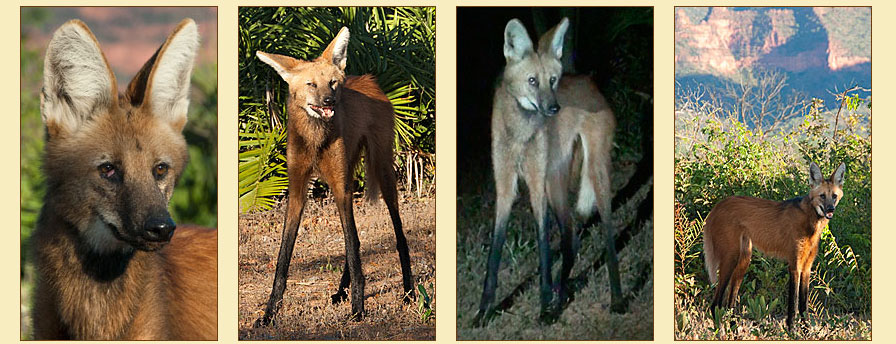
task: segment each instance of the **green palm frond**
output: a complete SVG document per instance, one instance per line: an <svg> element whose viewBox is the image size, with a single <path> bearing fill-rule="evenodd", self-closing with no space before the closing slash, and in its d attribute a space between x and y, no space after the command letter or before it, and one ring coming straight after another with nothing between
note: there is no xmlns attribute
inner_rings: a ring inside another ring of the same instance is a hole
<svg viewBox="0 0 896 344"><path fill-rule="evenodd" d="M286 131L282 127L265 130L265 125L258 125L258 131L248 132L240 132L239 139L240 152L238 156L239 163L238 172L238 188L240 196L239 201L241 212L266 210L271 208L275 202L275 197L281 195L288 186L288 180L286 174L285 158L278 147L284 144L286 137Z"/></svg>

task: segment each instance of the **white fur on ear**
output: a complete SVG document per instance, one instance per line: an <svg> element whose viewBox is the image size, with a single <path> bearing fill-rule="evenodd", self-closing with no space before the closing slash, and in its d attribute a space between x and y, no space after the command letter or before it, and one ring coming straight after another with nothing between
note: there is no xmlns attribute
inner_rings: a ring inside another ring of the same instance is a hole
<svg viewBox="0 0 896 344"><path fill-rule="evenodd" d="M842 185L846 167L845 163L841 162L841 163L832 175L831 179L835 184L843 186Z"/></svg>
<svg viewBox="0 0 896 344"><path fill-rule="evenodd" d="M342 27L333 41L334 47L333 45L332 58L333 64L344 70L346 66L347 56L347 49L350 36L349 31L347 27Z"/></svg>
<svg viewBox="0 0 896 344"><path fill-rule="evenodd" d="M506 25L504 33L504 55L508 60L515 61L521 60L527 54L533 51L533 44L527 33L526 29L519 19L512 19Z"/></svg>
<svg viewBox="0 0 896 344"><path fill-rule="evenodd" d="M116 86L114 77L93 35L84 23L79 20L71 20L60 27L54 34L47 49L44 66L44 80L41 97L41 111L43 120L50 130L48 131L51 136L62 132L73 132L84 122L90 119L95 112L107 110L115 103Z"/></svg>
<svg viewBox="0 0 896 344"><path fill-rule="evenodd" d="M569 26L569 22L568 18L564 17L558 25L554 29L554 34L551 40L551 50L557 59L562 58L563 42L566 33Z"/></svg>
<svg viewBox="0 0 896 344"><path fill-rule="evenodd" d="M813 186L820 185L824 180L824 178L820 169L818 165L811 161L810 166L810 182Z"/></svg>
<svg viewBox="0 0 896 344"><path fill-rule="evenodd" d="M288 70L287 66L282 65L278 59L282 60L285 56L273 54L266 53L261 51L256 51L256 56L263 62L267 64L273 68L285 81L289 82L291 79L291 75Z"/></svg>
<svg viewBox="0 0 896 344"><path fill-rule="evenodd" d="M189 93L191 73L199 43L198 28L194 21L188 18L183 20L178 26L162 47L157 58L149 83L149 105L156 116L160 116L166 119L171 123L185 123L189 102Z"/></svg>

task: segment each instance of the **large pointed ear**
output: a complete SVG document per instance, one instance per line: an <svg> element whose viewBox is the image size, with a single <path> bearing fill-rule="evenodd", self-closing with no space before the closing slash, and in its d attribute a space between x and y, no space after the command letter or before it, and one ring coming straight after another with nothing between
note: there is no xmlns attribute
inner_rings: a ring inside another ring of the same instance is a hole
<svg viewBox="0 0 896 344"><path fill-rule="evenodd" d="M557 25L547 32L539 39L539 54L553 54L554 57L558 59L562 58L563 42L566 33L569 26L569 21L565 16Z"/></svg>
<svg viewBox="0 0 896 344"><path fill-rule="evenodd" d="M187 18L180 22L172 33L157 51L154 56L150 58L128 87L127 95L132 104L146 108L151 113L167 121L177 130L181 130L186 122L189 102L189 94L191 74L199 44L199 37L197 25L192 19Z"/></svg>
<svg viewBox="0 0 896 344"><path fill-rule="evenodd" d="M810 182L812 186L816 186L821 184L824 180L824 178L820 169L818 165L811 161L810 166Z"/></svg>
<svg viewBox="0 0 896 344"><path fill-rule="evenodd" d="M842 186L846 167L845 163L841 162L839 166L831 176L829 180L839 186Z"/></svg>
<svg viewBox="0 0 896 344"><path fill-rule="evenodd" d="M301 62L294 58L287 56L257 51L256 54L260 60L274 68L284 81L291 82L291 70L297 66Z"/></svg>
<svg viewBox="0 0 896 344"><path fill-rule="evenodd" d="M504 55L508 62L513 61L518 61L524 58L529 53L533 52L533 44L527 33L526 29L519 19L512 19L507 24L504 31Z"/></svg>
<svg viewBox="0 0 896 344"><path fill-rule="evenodd" d="M41 95L41 113L50 138L76 131L80 125L89 120L96 114L107 111L117 105L117 88L114 76L94 36L87 26L79 20L71 20L60 27L54 34L48 46L44 63L43 85Z"/></svg>
<svg viewBox="0 0 896 344"><path fill-rule="evenodd" d="M347 57L347 49L350 35L348 28L342 27L335 37L330 43L321 55L319 59L331 62L338 67L343 70L345 69Z"/></svg>

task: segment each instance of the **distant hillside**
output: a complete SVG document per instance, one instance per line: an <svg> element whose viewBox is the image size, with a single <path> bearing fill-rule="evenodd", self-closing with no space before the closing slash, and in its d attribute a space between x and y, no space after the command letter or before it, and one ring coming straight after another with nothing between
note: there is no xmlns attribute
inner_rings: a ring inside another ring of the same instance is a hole
<svg viewBox="0 0 896 344"><path fill-rule="evenodd" d="M773 69L781 71L787 76L789 89L814 97L825 99L829 105L834 101L828 90L841 89L854 85L871 88L871 11L869 7L766 8L678 7L675 13L675 47L676 79L680 84L689 85L699 82L710 85L728 82L746 82L758 69Z"/></svg>

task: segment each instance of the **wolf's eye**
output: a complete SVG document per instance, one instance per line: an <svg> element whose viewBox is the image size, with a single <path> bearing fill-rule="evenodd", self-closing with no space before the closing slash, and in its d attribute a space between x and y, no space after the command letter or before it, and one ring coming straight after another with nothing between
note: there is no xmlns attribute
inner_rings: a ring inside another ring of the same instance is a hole
<svg viewBox="0 0 896 344"><path fill-rule="evenodd" d="M837 199L837 195L835 194L833 194L832 197L833 200L836 200Z"/></svg>
<svg viewBox="0 0 896 344"><path fill-rule="evenodd" d="M159 163L154 167L153 172L155 178L160 179L164 177L167 173L170 167L167 163Z"/></svg>
<svg viewBox="0 0 896 344"><path fill-rule="evenodd" d="M305 83L307 84L305 85L315 88L318 86L313 82L309 81Z"/></svg>
<svg viewBox="0 0 896 344"><path fill-rule="evenodd" d="M537 83L537 81L535 77L529 77L528 79L528 83L531 85L536 85Z"/></svg>
<svg viewBox="0 0 896 344"><path fill-rule="evenodd" d="M550 79L550 83L552 86L556 84L557 78L558 77L552 76Z"/></svg>
<svg viewBox="0 0 896 344"><path fill-rule="evenodd" d="M114 177L116 173L116 169L114 165L110 163L106 162L98 166L98 171L100 172L100 176L108 179Z"/></svg>
<svg viewBox="0 0 896 344"><path fill-rule="evenodd" d="M331 80L329 84L329 85L331 89L335 89L337 85L337 81L335 80Z"/></svg>
<svg viewBox="0 0 896 344"><path fill-rule="evenodd" d="M824 194L820 194L820 198L822 199L826 199L826 195Z"/></svg>

